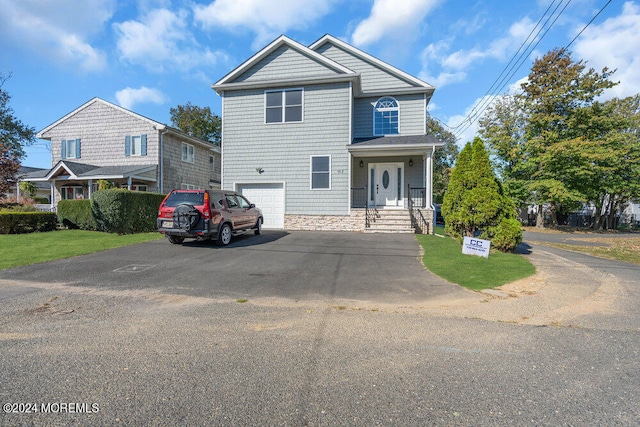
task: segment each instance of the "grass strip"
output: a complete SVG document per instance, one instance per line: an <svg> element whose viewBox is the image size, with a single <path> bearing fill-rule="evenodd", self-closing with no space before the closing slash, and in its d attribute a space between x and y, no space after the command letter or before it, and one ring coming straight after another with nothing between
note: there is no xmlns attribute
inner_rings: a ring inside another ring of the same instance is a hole
<svg viewBox="0 0 640 427"><path fill-rule="evenodd" d="M640 238L598 238L596 239L590 239L590 241L607 244L609 246L585 246L573 244L565 244L549 242L537 242L537 243L562 249L572 251L603 258L631 263L640 265Z"/></svg>
<svg viewBox="0 0 640 427"><path fill-rule="evenodd" d="M22 234L0 235L0 269L3 269L71 257L158 239L163 237L158 233L144 233L124 235L82 230L61 230L57 231Z"/></svg>
<svg viewBox="0 0 640 427"><path fill-rule="evenodd" d="M462 254L462 247L456 240L448 236L444 238L432 235L418 235L417 240L424 250L423 263L428 270L448 281L473 290L489 289L533 275L536 271L535 267L524 257L520 255L495 251L491 251L489 258ZM436 233L442 233L442 230L436 230Z"/></svg>

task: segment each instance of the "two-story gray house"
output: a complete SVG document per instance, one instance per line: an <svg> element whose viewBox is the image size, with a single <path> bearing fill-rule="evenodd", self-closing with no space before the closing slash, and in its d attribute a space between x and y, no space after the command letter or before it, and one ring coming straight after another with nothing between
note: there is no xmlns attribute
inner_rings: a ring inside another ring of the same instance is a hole
<svg viewBox="0 0 640 427"><path fill-rule="evenodd" d="M206 141L194 137L99 98L94 98L37 133L37 137L51 141L52 157L52 168L27 174L21 179L36 182L48 182L54 207L60 199L75 199L90 198L92 192L97 190L99 180L109 181L117 186L133 190L167 193L173 189L220 188L221 165L220 148Z"/></svg>
<svg viewBox="0 0 640 427"><path fill-rule="evenodd" d="M222 98L222 187L243 193L263 210L266 228L322 230L364 230L389 212L409 216L408 207L419 208L417 215L429 224L421 229L433 232L432 181L432 161L434 150L443 144L426 132L427 105L434 91L434 87L330 35L326 35L307 47L285 36L280 37L211 86ZM364 219L367 212L375 212L372 220Z"/></svg>

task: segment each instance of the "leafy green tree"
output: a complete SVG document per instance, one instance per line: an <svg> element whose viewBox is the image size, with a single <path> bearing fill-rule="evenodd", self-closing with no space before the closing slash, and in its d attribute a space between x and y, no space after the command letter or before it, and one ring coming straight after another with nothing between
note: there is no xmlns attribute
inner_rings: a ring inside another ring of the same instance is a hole
<svg viewBox="0 0 640 427"><path fill-rule="evenodd" d="M502 250L511 250L521 241L522 235L521 229L515 218L516 214L514 205L510 198L504 195L503 189L492 169L488 154L481 139L476 137L472 143L467 143L459 156L451 177L448 189L444 196L442 211L445 221L445 231L451 235L460 238L464 236L474 236L480 233L481 237L492 239L496 238L500 243L498 248Z"/></svg>
<svg viewBox="0 0 640 427"><path fill-rule="evenodd" d="M173 126L191 136L208 141L215 145L220 145L221 141L221 121L220 117L212 112L209 107L197 107L188 102L186 105L179 105L175 108L170 109L171 122Z"/></svg>
<svg viewBox="0 0 640 427"><path fill-rule="evenodd" d="M436 149L433 160L433 195L434 203L442 203L444 194L447 188L452 170L458 156L459 150L456 144L456 138L454 134L443 127L441 123L429 115L427 115L426 122L427 133L431 133L439 140L444 142L444 146Z"/></svg>
<svg viewBox="0 0 640 427"><path fill-rule="evenodd" d="M20 181L19 186L20 192L29 196L29 197L33 197L35 196L37 192L37 188L36 184L30 181Z"/></svg>
<svg viewBox="0 0 640 427"><path fill-rule="evenodd" d="M10 189L14 187L16 182L21 160L25 155L24 146L31 144L35 141L35 129L31 128L24 124L14 116L14 111L8 104L11 97L3 88L4 84L10 77L10 75L6 77L0 74L0 198L4 197Z"/></svg>
<svg viewBox="0 0 640 427"><path fill-rule="evenodd" d="M480 122L480 134L487 143L496 159L507 193L520 205L534 204L538 206L537 227L543 227L542 209L543 205L551 206L552 222L557 224L557 212L574 210L584 202L593 201L600 211L603 201L611 199L607 192L603 193L593 181L598 169L595 165L602 161L602 168L612 167L603 149L616 130L625 128L624 124L611 108L595 100L606 90L617 84L609 80L613 72L605 68L600 72L588 68L583 61L574 62L569 51L557 48L536 60L526 82L522 86L523 93L513 97L504 97L490 108ZM605 182L611 182L604 172L602 176Z"/></svg>

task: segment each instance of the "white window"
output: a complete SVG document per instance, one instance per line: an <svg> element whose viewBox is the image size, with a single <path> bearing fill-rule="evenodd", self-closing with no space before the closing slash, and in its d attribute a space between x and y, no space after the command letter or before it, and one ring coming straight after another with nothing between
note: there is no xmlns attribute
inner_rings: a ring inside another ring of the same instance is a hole
<svg viewBox="0 0 640 427"><path fill-rule="evenodd" d="M125 156L147 156L147 137L144 133L143 135L125 136Z"/></svg>
<svg viewBox="0 0 640 427"><path fill-rule="evenodd" d="M330 189L331 177L331 156L311 156L311 189Z"/></svg>
<svg viewBox="0 0 640 427"><path fill-rule="evenodd" d="M61 159L72 159L81 157L81 150L80 139L70 139L68 140L62 140L61 147Z"/></svg>
<svg viewBox="0 0 640 427"><path fill-rule="evenodd" d="M194 146L190 144L184 143L182 143L182 160L183 162L194 163Z"/></svg>
<svg viewBox="0 0 640 427"><path fill-rule="evenodd" d="M399 108L398 103L393 97L383 97L376 102L374 110L374 135L380 135L399 134Z"/></svg>
<svg viewBox="0 0 640 427"><path fill-rule="evenodd" d="M209 156L209 163L210 169L211 171L215 171L215 157L213 156Z"/></svg>
<svg viewBox="0 0 640 427"><path fill-rule="evenodd" d="M84 199L84 194L83 187L79 186L67 186L61 188L61 197L65 200L69 200Z"/></svg>
<svg viewBox="0 0 640 427"><path fill-rule="evenodd" d="M190 190L194 190L198 188L195 185L191 184L183 184L185 183L181 184L181 189Z"/></svg>
<svg viewBox="0 0 640 427"><path fill-rule="evenodd" d="M134 156L140 156L142 151L141 136L132 136L131 145L131 155Z"/></svg>
<svg viewBox="0 0 640 427"><path fill-rule="evenodd" d="M268 91L265 92L265 123L299 122L303 121L303 89L286 89L288 90Z"/></svg>

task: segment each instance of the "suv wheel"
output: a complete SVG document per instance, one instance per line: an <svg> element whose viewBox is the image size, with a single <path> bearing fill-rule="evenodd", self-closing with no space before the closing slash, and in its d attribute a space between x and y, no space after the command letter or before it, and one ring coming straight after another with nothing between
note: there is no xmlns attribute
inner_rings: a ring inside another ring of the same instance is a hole
<svg viewBox="0 0 640 427"><path fill-rule="evenodd" d="M227 224L223 224L216 242L218 244L224 246L228 245L231 241L232 233L231 227Z"/></svg>
<svg viewBox="0 0 640 427"><path fill-rule="evenodd" d="M200 214L198 210L193 206L188 204L179 204L175 209L173 215L174 222L176 223L178 228L183 229L181 230L189 231L195 227L198 223L200 219Z"/></svg>
<svg viewBox="0 0 640 427"><path fill-rule="evenodd" d="M262 219L260 218L258 218L255 229L254 230L255 235L260 235L262 230Z"/></svg>
<svg viewBox="0 0 640 427"><path fill-rule="evenodd" d="M175 244L182 244L184 240L184 238L179 236L168 236L168 239L170 243Z"/></svg>

